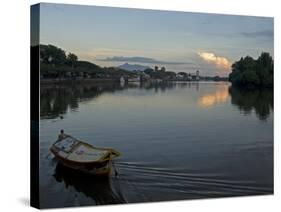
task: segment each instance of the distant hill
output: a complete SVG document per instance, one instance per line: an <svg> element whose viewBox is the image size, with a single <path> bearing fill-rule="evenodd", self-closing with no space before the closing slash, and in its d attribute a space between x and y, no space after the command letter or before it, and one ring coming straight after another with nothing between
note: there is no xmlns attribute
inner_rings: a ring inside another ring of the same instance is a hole
<svg viewBox="0 0 281 212"><path fill-rule="evenodd" d="M125 70L130 71L137 71L135 70L140 71L144 71L146 69L150 68L149 66L145 66L136 64L131 64L125 63L119 66L118 67Z"/></svg>

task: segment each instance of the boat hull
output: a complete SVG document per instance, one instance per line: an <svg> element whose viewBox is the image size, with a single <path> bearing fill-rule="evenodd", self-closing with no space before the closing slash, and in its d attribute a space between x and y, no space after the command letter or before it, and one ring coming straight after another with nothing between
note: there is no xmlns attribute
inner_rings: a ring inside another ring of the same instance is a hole
<svg viewBox="0 0 281 212"><path fill-rule="evenodd" d="M53 154L57 160L59 164L74 170L84 173L92 175L101 176L109 176L111 173L112 159L119 156L120 154L119 152L113 149L107 148L102 148L94 147L87 143L78 140L71 136L67 135L65 138L57 141L51 146L50 150Z"/></svg>
<svg viewBox="0 0 281 212"><path fill-rule="evenodd" d="M89 174L91 175L107 177L110 176L111 172L112 164L111 160L105 161L104 161L101 163L95 163L97 162L89 163L80 163L72 161L70 161L61 157L51 148L50 150L54 155L58 162L59 163L64 166L77 171L81 172L85 174Z"/></svg>

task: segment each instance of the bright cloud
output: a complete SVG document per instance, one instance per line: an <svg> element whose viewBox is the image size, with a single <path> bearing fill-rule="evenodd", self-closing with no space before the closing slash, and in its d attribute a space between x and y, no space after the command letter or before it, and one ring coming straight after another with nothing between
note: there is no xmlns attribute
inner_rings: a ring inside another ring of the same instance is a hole
<svg viewBox="0 0 281 212"><path fill-rule="evenodd" d="M198 55L205 61L212 64L216 65L217 68L222 71L229 71L231 67L231 63L228 59L224 57L218 56L216 54L208 52L199 52Z"/></svg>

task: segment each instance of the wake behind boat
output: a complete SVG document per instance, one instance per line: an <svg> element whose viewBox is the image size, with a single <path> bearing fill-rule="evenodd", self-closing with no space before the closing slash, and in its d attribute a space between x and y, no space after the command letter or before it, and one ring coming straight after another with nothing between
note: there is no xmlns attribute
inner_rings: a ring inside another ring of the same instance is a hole
<svg viewBox="0 0 281 212"><path fill-rule="evenodd" d="M113 149L107 148L102 148L94 147L87 143L81 141L69 135L67 135L62 139L57 140L51 147L50 150L54 155L60 164L75 170L85 173L100 176L109 176L111 172L112 159L119 156L120 154L119 152Z"/></svg>

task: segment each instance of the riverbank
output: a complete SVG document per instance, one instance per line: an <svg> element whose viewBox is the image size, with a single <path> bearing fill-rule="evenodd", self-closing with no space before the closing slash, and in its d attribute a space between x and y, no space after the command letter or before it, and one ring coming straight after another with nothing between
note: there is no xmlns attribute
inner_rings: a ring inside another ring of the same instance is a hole
<svg viewBox="0 0 281 212"><path fill-rule="evenodd" d="M56 84L75 83L79 84L82 83L120 83L120 81L119 79L107 78L89 78L75 79L59 78L50 78L46 79L40 79L40 83L41 85L48 84ZM148 82L152 83L171 82L188 82L192 83L197 82L227 82L227 80L186 80L182 80L168 79L170 80L164 79L166 80L160 79L148 79L150 80L140 81L128 81L131 82L141 82L139 83Z"/></svg>

